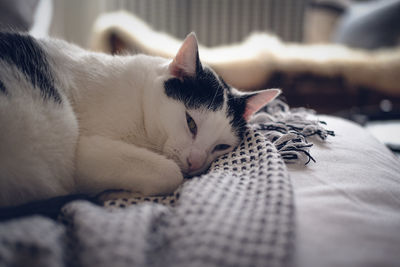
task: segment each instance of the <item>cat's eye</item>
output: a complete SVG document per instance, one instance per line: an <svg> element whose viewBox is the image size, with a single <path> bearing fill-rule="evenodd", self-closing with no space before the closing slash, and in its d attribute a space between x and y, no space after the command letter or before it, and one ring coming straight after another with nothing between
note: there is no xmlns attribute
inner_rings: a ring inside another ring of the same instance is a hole
<svg viewBox="0 0 400 267"><path fill-rule="evenodd" d="M194 137L197 133L197 126L195 122L191 116L187 113L186 114L186 119L188 127L190 131L193 135Z"/></svg>
<svg viewBox="0 0 400 267"><path fill-rule="evenodd" d="M218 151L222 151L230 148L231 146L227 144L218 144L220 145L216 145L213 150L213 152Z"/></svg>

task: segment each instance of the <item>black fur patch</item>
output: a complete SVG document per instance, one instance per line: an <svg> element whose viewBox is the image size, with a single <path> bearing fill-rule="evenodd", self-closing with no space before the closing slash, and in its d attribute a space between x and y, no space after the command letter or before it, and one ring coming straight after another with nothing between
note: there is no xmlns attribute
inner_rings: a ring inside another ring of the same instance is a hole
<svg viewBox="0 0 400 267"><path fill-rule="evenodd" d="M169 97L183 102L188 109L193 108L195 109L205 107L215 111L221 109L224 103L224 92L227 91L227 103L228 107L226 116L231 118L230 124L238 137L243 139L243 135L247 127L247 123L243 117L245 111L247 96L239 96L231 92L231 88L221 77L217 78L211 70L206 68L197 72L196 77L190 77L186 78L182 81L177 78L173 78L166 81L164 85L166 94Z"/></svg>
<svg viewBox="0 0 400 267"><path fill-rule="evenodd" d="M243 117L245 110L247 97L245 96L239 96L232 94L229 90L228 97L228 104L227 115L232 118L230 122L230 123L237 134L238 138L243 138L244 133L247 127L247 123L245 119Z"/></svg>
<svg viewBox="0 0 400 267"><path fill-rule="evenodd" d="M52 75L51 77L49 66L44 52L36 40L30 36L21 34L1 32L0 35L0 59L16 66L31 82L34 86L39 88L44 98L46 99L53 98L56 102L61 103L61 97L60 95L54 86L54 81Z"/></svg>
<svg viewBox="0 0 400 267"><path fill-rule="evenodd" d="M198 71L195 77L185 77L181 80L177 78L173 78L166 81L164 85L166 95L176 100L182 101L187 108L192 109L196 109L201 107L205 107L214 111L221 109L224 102L224 85L220 83L218 79L212 71L206 68Z"/></svg>
<svg viewBox="0 0 400 267"><path fill-rule="evenodd" d="M6 95L8 95L8 93L5 87L5 86L1 80L0 81L0 92Z"/></svg>

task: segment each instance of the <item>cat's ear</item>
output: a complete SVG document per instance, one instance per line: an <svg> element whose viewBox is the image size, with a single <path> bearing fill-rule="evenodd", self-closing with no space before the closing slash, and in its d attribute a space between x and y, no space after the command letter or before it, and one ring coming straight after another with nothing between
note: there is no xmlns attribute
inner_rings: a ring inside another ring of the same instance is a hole
<svg viewBox="0 0 400 267"><path fill-rule="evenodd" d="M267 104L273 100L281 93L281 89L267 89L265 90L257 91L257 92L249 94L245 96L246 102L245 113L244 111L243 118L247 121L249 121L252 115L258 111Z"/></svg>
<svg viewBox="0 0 400 267"><path fill-rule="evenodd" d="M184 77L194 77L200 71L202 67L199 59L198 48L198 44L196 36L194 32L191 32L185 39L178 52L173 60L169 65L170 74L176 77L181 79Z"/></svg>

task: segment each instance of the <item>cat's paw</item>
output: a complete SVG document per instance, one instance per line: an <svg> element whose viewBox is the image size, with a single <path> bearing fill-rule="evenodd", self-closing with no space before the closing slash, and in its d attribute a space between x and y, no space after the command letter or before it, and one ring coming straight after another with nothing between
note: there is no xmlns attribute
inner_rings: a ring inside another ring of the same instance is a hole
<svg viewBox="0 0 400 267"><path fill-rule="evenodd" d="M152 177L146 185L142 188L141 193L145 196L152 196L163 195L168 194L173 192L182 184L183 180L183 176L179 167L174 161L166 159L160 162L153 174Z"/></svg>

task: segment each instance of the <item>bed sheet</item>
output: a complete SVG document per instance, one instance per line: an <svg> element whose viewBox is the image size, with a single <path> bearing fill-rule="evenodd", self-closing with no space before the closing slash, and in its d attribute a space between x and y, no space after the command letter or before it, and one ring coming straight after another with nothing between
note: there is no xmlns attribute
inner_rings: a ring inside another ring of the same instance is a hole
<svg viewBox="0 0 400 267"><path fill-rule="evenodd" d="M325 143L315 143L311 153L317 162L304 166L289 165L289 171L294 189L296 208L296 249L294 262L300 267L323 267L358 266L362 267L375 266L400 266L400 162L397 157L367 131L354 123L339 118L328 116L320 116L319 120L326 121L329 128L335 131L336 137L328 139Z"/></svg>

